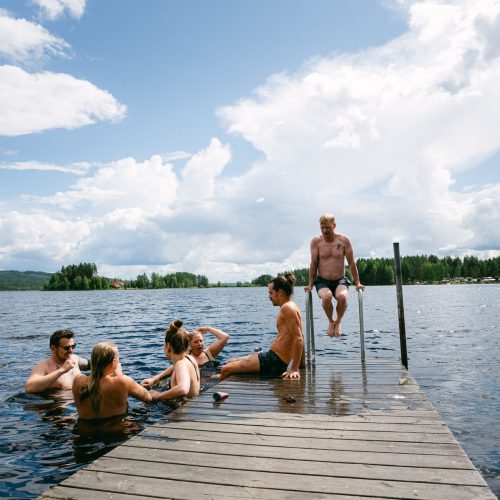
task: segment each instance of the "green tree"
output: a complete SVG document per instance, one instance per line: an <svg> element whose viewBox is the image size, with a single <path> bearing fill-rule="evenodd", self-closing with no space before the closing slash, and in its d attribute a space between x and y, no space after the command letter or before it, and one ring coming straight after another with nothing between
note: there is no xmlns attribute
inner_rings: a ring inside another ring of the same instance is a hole
<svg viewBox="0 0 500 500"><path fill-rule="evenodd" d="M251 281L252 285L267 287L270 282L273 278L270 274L263 274Z"/></svg>
<svg viewBox="0 0 500 500"><path fill-rule="evenodd" d="M150 281L146 273L137 276L135 283L136 288L146 289L150 287Z"/></svg>

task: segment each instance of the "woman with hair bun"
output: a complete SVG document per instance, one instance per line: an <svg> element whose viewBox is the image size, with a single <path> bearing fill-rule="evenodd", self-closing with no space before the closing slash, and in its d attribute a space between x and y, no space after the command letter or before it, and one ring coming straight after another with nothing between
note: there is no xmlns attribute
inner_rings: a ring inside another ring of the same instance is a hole
<svg viewBox="0 0 500 500"><path fill-rule="evenodd" d="M171 360L173 364L173 370L171 373L171 379L170 388L163 392L152 390L150 392L153 400L166 400L195 397L199 395L200 389L200 376L198 366L196 360L188 354L189 343L188 332L182 327L183 323L179 318L169 325L165 333L164 351L167 358ZM160 380L168 369L155 377L143 380L142 385L152 385Z"/></svg>
<svg viewBox="0 0 500 500"><path fill-rule="evenodd" d="M151 402L152 398L149 392L131 378L121 373L118 349L112 341L97 343L92 350L90 365L91 372L89 376L82 374L75 377L72 388L75 403L80 419L96 421L113 417L124 416L128 410L128 396L133 397L144 402Z"/></svg>

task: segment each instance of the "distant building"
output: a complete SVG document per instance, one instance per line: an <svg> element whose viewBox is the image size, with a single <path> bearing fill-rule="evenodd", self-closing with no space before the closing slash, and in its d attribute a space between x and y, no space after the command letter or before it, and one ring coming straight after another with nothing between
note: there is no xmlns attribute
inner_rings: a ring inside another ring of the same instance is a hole
<svg viewBox="0 0 500 500"><path fill-rule="evenodd" d="M110 286L113 288L118 289L124 288L124 283L121 281L114 280L116 281L112 281Z"/></svg>

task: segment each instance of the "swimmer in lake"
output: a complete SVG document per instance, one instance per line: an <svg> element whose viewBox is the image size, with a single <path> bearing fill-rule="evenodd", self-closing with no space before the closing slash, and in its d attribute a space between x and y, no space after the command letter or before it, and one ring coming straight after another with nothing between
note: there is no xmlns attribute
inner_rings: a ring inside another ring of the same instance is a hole
<svg viewBox="0 0 500 500"><path fill-rule="evenodd" d="M230 337L228 334L217 328L206 326L202 326L194 329L190 332L188 332L189 346L191 356L197 363L200 368L204 368L210 370L215 370L215 358L224 348ZM159 381L171 376L174 366L170 366L155 377L145 379L140 383L146 387L150 387ZM205 348L205 343L204 334L212 334L217 340ZM203 373L207 375L207 370Z"/></svg>
<svg viewBox="0 0 500 500"><path fill-rule="evenodd" d="M25 384L25 392L30 393L34 393L41 392L47 389L71 389L75 378L81 373L80 370L84 370L89 368L89 361L74 354L76 346L74 339L74 331L67 329L55 331L50 338L49 344L51 352L51 356L47 359L39 362L32 370L30 375Z"/></svg>
<svg viewBox="0 0 500 500"><path fill-rule="evenodd" d="M91 371L89 376L82 374L75 377L72 388L74 398L79 417L86 420L103 419L125 415L128 410L128 400L129 396L144 402L153 401L150 392L131 378L121 373L118 348L112 341L97 343L92 350L91 359Z"/></svg>
<svg viewBox="0 0 500 500"><path fill-rule="evenodd" d="M230 337L228 334L219 329L207 326L201 326L194 329L188 334L189 340L190 353L200 367L210 365L213 367L216 356L223 350ZM212 335L218 340L205 347L205 343L204 334L208 333Z"/></svg>
<svg viewBox="0 0 500 500"><path fill-rule="evenodd" d="M166 400L195 397L199 395L200 389L200 375L198 365L196 361L188 352L189 345L188 332L182 327L183 323L179 318L169 325L165 333L164 352L168 359L172 360L173 366L171 373L171 379L170 388L163 392L152 390L149 392L154 400ZM159 377L164 374L168 369L157 376L143 381L142 385L148 386L162 379Z"/></svg>

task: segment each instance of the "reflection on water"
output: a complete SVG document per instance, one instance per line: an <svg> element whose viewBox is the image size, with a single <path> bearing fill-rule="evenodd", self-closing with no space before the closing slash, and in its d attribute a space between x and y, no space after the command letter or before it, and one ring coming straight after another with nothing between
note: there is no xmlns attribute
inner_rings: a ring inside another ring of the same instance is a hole
<svg viewBox="0 0 500 500"><path fill-rule="evenodd" d="M353 413L350 406L350 401L344 398L343 394L345 389L342 381L342 377L334 374L332 374L330 381L330 396L327 403L329 407L331 414L336 415L348 415Z"/></svg>
<svg viewBox="0 0 500 500"><path fill-rule="evenodd" d="M129 415L103 432L83 426L78 421L71 395L66 391L35 395L24 395L23 385L33 365L49 355L48 338L55 329L70 327L76 332L77 354L88 357L95 342L110 339L115 341L120 349L123 372L139 381L163 370L168 365L162 350L164 328L173 318L182 317L188 329L203 325L212 325L227 331L232 338L219 357L220 362L268 346L275 335L276 308L269 303L266 288L221 289L69 292L0 292L0 482L0 497L33 498L150 424L161 420L174 406L164 403L145 405L130 399ZM500 398L494 361L500 353L500 285L464 285L460 286L422 286L404 287L406 328L410 371L496 493L500 493L498 441ZM327 325L318 299L313 299L317 361L331 363L332 375L321 381L316 380L313 370L304 381L313 394L315 387L322 385L324 402L333 414L342 415L362 410L359 393L377 377L360 364L364 387L352 388L347 375L335 360L360 356L357 306L355 296L351 291L351 302L343 323L344 336L333 340L324 333ZM369 286L364 293L364 315L366 355L399 355L399 339L395 288ZM293 395L293 385L284 383L276 397L279 404L297 412L314 405L307 400L290 403L282 398L284 392ZM397 400L387 403L376 401L369 404L373 408L406 404ZM305 294L297 288L296 301L305 311ZM204 389L215 383L208 373L202 379Z"/></svg>

